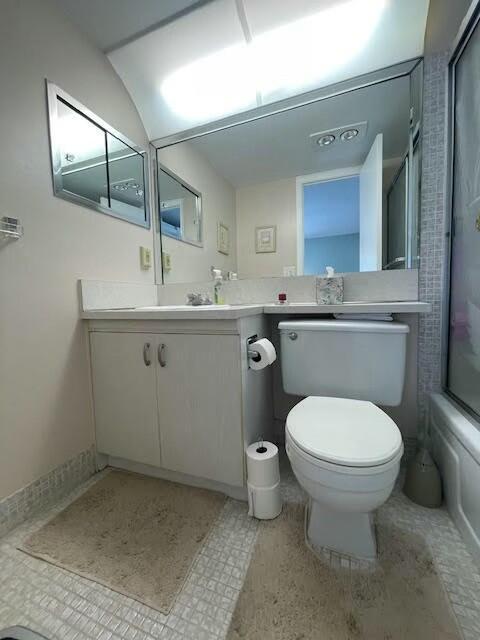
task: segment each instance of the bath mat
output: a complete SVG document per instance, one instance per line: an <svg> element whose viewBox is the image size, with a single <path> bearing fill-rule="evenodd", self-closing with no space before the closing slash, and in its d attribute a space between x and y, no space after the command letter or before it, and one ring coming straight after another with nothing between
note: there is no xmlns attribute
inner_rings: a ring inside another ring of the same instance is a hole
<svg viewBox="0 0 480 640"><path fill-rule="evenodd" d="M203 542L220 513L226 498L218 493L135 474L118 471L112 471L26 540L20 548L24 552L99 583L139 601L164 613L168 613Z"/></svg>
<svg viewBox="0 0 480 640"><path fill-rule="evenodd" d="M255 549L226 640L461 640L460 634L439 578L435 571L430 553L420 537L381 525L378 530L379 566L373 573L357 573L344 569L332 569L313 555L305 546L303 528L303 506L290 504L286 506L281 516L273 521L261 523Z"/></svg>

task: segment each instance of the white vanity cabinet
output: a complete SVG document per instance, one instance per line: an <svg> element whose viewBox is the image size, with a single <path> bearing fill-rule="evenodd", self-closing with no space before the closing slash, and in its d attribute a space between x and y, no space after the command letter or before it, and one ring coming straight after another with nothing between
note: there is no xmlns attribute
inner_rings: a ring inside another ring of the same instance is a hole
<svg viewBox="0 0 480 640"><path fill-rule="evenodd" d="M243 485L243 458L238 454L243 448L241 413L241 389L240 346L238 336L222 335L181 335L168 334L158 336L160 361L158 366L157 389L162 467L189 475L207 478L226 484Z"/></svg>
<svg viewBox="0 0 480 640"><path fill-rule="evenodd" d="M91 333L90 338L95 419L97 448L99 452L145 464L160 465L160 453L156 389L155 363L152 356L156 336L136 333L102 333Z"/></svg>
<svg viewBox="0 0 480 640"><path fill-rule="evenodd" d="M244 447L252 441L254 432L267 433L269 397L268 371L252 372L247 366L245 332L264 331L265 321L248 318L243 322L216 322L183 323L150 322L136 323L94 322L90 324L90 347L97 450L109 458L110 464L142 472L158 471L157 475L180 481L198 480L203 486L245 487ZM246 407L248 393L252 394L253 407ZM147 469L137 465L149 465Z"/></svg>

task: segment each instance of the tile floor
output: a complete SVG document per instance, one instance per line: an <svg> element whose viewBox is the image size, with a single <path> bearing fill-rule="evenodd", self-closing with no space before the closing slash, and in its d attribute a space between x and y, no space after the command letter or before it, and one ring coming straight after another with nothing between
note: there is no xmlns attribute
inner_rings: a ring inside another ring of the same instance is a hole
<svg viewBox="0 0 480 640"><path fill-rule="evenodd" d="M107 470L91 479L53 508L18 528L0 541L0 628L16 625L25 625L54 640L186 640L220 640L225 638L231 616L245 576L256 538L257 523L248 517L246 505L233 500L228 500L221 515L196 559L191 572L170 614L166 616L148 607L99 585L24 554L15 548L22 539L83 492L103 475ZM408 501L397 489L378 514L379 518L424 535L430 547L466 640L477 640L480 636L480 572L466 549L458 532L446 511L423 509ZM282 458L282 493L285 501L302 501L303 495L289 467L287 459Z"/></svg>

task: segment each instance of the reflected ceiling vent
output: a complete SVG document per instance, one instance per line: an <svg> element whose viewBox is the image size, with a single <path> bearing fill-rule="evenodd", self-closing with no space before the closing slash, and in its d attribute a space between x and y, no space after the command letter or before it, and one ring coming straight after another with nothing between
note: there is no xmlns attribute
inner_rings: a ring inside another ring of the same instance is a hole
<svg viewBox="0 0 480 640"><path fill-rule="evenodd" d="M341 144L359 140L365 137L367 130L367 121L356 123L347 125L333 129L314 133L309 136L310 142L316 151L334 147Z"/></svg>
<svg viewBox="0 0 480 640"><path fill-rule="evenodd" d="M129 178L125 179L110 183L112 188L117 191L123 192L131 190L135 191L135 195L141 198L144 194L143 186L137 182L134 178Z"/></svg>

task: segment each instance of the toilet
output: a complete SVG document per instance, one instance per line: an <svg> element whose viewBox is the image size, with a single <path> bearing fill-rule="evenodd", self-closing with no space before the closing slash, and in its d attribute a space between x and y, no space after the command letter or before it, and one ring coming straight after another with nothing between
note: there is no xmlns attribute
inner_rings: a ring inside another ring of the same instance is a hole
<svg viewBox="0 0 480 640"><path fill-rule="evenodd" d="M332 551L361 560L375 560L377 552L372 513L388 499L398 475L403 449L401 433L393 420L376 405L397 406L401 402L405 378L407 325L397 322L358 320L301 320L279 322L283 387L286 393L306 397L289 412L286 423L286 451L296 478L308 496L305 532L307 544L316 552Z"/></svg>

